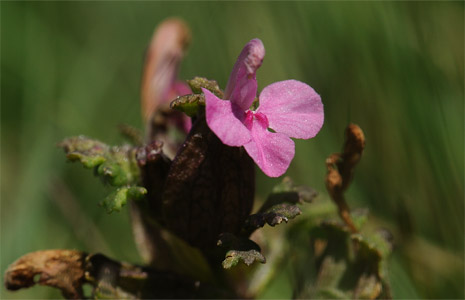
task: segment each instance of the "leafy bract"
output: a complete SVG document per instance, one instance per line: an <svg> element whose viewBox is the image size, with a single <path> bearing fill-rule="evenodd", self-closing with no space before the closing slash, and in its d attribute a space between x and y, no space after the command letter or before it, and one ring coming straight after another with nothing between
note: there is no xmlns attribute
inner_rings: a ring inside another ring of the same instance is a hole
<svg viewBox="0 0 465 300"><path fill-rule="evenodd" d="M266 201L262 206L257 213L249 216L246 221L244 227L244 235L248 236L255 230L267 224L271 226L274 226L290 220L301 214L301 209L296 205L306 202L310 202L317 196L317 192L311 188L304 186L296 186L289 177L285 177L281 183L274 187L273 192L268 197Z"/></svg>
<svg viewBox="0 0 465 300"><path fill-rule="evenodd" d="M192 91L196 94L201 94L202 92L201 88L204 88L210 91L218 97L223 99L223 92L219 87L218 83L214 80L209 80L205 78L201 77L195 77L191 80L187 81Z"/></svg>
<svg viewBox="0 0 465 300"><path fill-rule="evenodd" d="M121 211L121 208L130 200L139 200L147 194L147 190L145 188L137 186L132 186L130 187L122 187L118 188L108 196L101 202L98 204L103 207L104 207L108 214L114 211Z"/></svg>
<svg viewBox="0 0 465 300"><path fill-rule="evenodd" d="M331 221L326 221L315 227L310 233L315 260L318 272L316 283L309 289L304 297L319 298L325 298L382 299L391 298L389 287L385 262L392 250L392 246L385 232L380 231L365 235L351 233L350 229L339 222Z"/></svg>
<svg viewBox="0 0 465 300"><path fill-rule="evenodd" d="M202 88L204 88L211 92L218 97L221 98L223 97L223 93L219 87L216 81L207 79L202 77L196 77L191 80L187 81L190 87L194 94L191 94L177 97L176 99L171 102L170 107L173 109L183 112L187 115L191 117L195 117L198 113L200 108L204 109L205 105L205 96L202 92Z"/></svg>
<svg viewBox="0 0 465 300"><path fill-rule="evenodd" d="M246 238L237 237L232 234L228 233L223 233L218 241L217 245L227 249L225 256L225 258L222 263L223 268L228 269L232 267L237 265L240 261L244 262L247 266L251 265L253 262L257 261L261 263L265 263L266 261L265 257L260 253L260 247L254 242Z"/></svg>
<svg viewBox="0 0 465 300"><path fill-rule="evenodd" d="M140 170L137 164L136 155L137 148L127 145L111 147L99 141L83 136L67 138L58 145L65 150L67 157L70 161L79 161L87 168L94 168L96 174L106 183L117 188L100 204L105 208L108 213L115 211L120 211L123 205L125 205L128 199L138 200L147 193L146 189L138 185L140 180Z"/></svg>

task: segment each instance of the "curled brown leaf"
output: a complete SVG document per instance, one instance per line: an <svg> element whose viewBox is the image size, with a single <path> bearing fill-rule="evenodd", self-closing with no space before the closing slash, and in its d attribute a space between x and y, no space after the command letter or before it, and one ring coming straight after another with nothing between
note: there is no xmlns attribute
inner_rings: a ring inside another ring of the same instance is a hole
<svg viewBox="0 0 465 300"><path fill-rule="evenodd" d="M57 288L61 290L64 297L70 299L79 299L83 297L82 290L82 285L84 282L84 263L86 255L84 252L72 250L47 250L41 251L33 252L23 256L13 263L9 267L5 273L5 285L8 290L15 290L30 287L36 284L45 285Z"/></svg>
<svg viewBox="0 0 465 300"><path fill-rule="evenodd" d="M340 216L353 233L358 231L352 220L350 214L350 210L345 199L344 194L353 178L355 165L360 161L365 145L365 140L364 133L358 125L354 124L349 124L345 132L345 141L343 151L342 153L332 153L326 160L327 171L326 180L326 186L329 193L334 202L337 204Z"/></svg>

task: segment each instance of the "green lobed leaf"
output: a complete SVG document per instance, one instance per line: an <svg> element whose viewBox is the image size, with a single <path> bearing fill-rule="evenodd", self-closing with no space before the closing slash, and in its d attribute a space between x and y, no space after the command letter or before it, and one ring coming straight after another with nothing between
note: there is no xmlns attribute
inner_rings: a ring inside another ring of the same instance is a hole
<svg viewBox="0 0 465 300"><path fill-rule="evenodd" d="M239 238L230 233L223 233L217 243L217 245L229 250L225 253L225 258L222 263L223 268L228 269L232 267L237 265L240 261L244 262L247 266L251 265L253 262L257 261L261 263L265 263L266 261L265 257L260 253L260 247L254 242L246 238Z"/></svg>
<svg viewBox="0 0 465 300"><path fill-rule="evenodd" d="M99 141L82 136L79 136L66 139L58 145L65 150L67 157L70 161L79 161L87 168L95 168L97 173L106 183L117 187L138 184L140 177L140 172L135 157L136 149L128 145L118 146L111 147Z"/></svg>
<svg viewBox="0 0 465 300"><path fill-rule="evenodd" d="M147 194L147 190L145 188L137 186L132 186L130 187L122 187L117 189L108 196L101 202L99 204L108 212L106 213L111 213L115 211L121 211L121 208L126 204L128 200L139 200L144 197L145 194Z"/></svg>
<svg viewBox="0 0 465 300"><path fill-rule="evenodd" d="M199 77L195 77L191 80L186 80L189 85L192 91L196 94L201 94L202 92L201 88L204 88L210 91L219 98L223 100L223 93L221 89L219 88L218 83L214 80L208 80L207 78Z"/></svg>
<svg viewBox="0 0 465 300"><path fill-rule="evenodd" d="M296 186L289 177L285 177L282 182L273 188L273 192L268 197L266 201L256 214L250 215L246 220L243 229L243 233L248 236L255 230L262 227L266 224L274 226L290 220L301 214L301 209L295 204L307 202L311 202L317 195L317 191L305 186Z"/></svg>
<svg viewBox="0 0 465 300"><path fill-rule="evenodd" d="M79 161L87 168L92 168L97 166L103 163L106 159L105 154L109 151L109 146L99 141L88 138L84 136L74 137L68 138L57 145L61 147L66 151L67 157L70 161Z"/></svg>
<svg viewBox="0 0 465 300"><path fill-rule="evenodd" d="M311 231L312 244L318 271L316 285L311 288L308 297L327 298L339 298L333 295L347 295L346 298L364 299L391 298L387 281L387 271L385 267L385 262L392 249L388 235L385 231L380 231L370 234L363 235L359 234L352 234L346 226L339 221L325 221Z"/></svg>
<svg viewBox="0 0 465 300"><path fill-rule="evenodd" d="M222 100L223 94L216 81L207 79L202 77L196 77L191 80L188 80L187 82L194 94L186 95L177 97L174 101L171 102L170 107L173 109L183 112L191 117L195 117L200 109L205 106L205 97L203 94L201 89L204 88L210 91Z"/></svg>
<svg viewBox="0 0 465 300"><path fill-rule="evenodd" d="M202 94L189 94L191 95L186 95L177 97L176 99L171 102L170 107L173 109L183 112L187 115L191 117L192 117L196 116L198 112L200 107L204 107L205 105L205 96Z"/></svg>
<svg viewBox="0 0 465 300"><path fill-rule="evenodd" d="M64 149L68 159L71 161L78 161L82 163L85 168L95 168L95 174L101 177L103 181L117 188L99 204L109 213L120 210L126 204L128 200L137 200L143 196L148 192L145 188L138 186L140 179L140 170L137 164L136 155L137 148L127 145L111 147L97 140L91 139L84 136L78 136L65 139L58 145Z"/></svg>
<svg viewBox="0 0 465 300"><path fill-rule="evenodd" d="M248 266L250 266L253 262L257 261L263 263L267 262L266 261L265 257L259 252L256 250L251 250L246 251L232 250L231 250L227 252L225 258L222 263L223 268L228 269L235 266L241 261L242 261Z"/></svg>
<svg viewBox="0 0 465 300"><path fill-rule="evenodd" d="M283 221L287 223L291 219L295 218L296 216L301 214L301 211L299 207L295 205L287 203L280 204L276 204L264 212L251 215L246 219L245 228L256 229L262 227L266 224L273 226L277 225L282 223Z"/></svg>

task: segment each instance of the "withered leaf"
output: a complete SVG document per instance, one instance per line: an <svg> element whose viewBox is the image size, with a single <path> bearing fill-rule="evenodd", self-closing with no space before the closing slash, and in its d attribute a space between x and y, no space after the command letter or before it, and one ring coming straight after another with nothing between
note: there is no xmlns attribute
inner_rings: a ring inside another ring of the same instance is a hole
<svg viewBox="0 0 465 300"><path fill-rule="evenodd" d="M55 287L61 290L64 297L70 299L79 299L83 297L82 290L82 285L84 282L84 262L86 254L80 251L68 250L47 250L41 251L33 252L23 256L13 263L9 267L5 273L5 285L8 290L15 290L30 287L36 284L45 285ZM38 280L34 279L39 274Z"/></svg>
<svg viewBox="0 0 465 300"><path fill-rule="evenodd" d="M70 299L81 299L88 295L83 295L82 285L87 283L92 286L92 299L152 299L159 298L163 299L172 298L190 299L197 298L238 298L234 293L181 275L166 271L162 271L118 261L113 260L101 254L87 254L81 251L69 250L46 250L27 254L20 258L9 267L5 274L5 287L12 291L33 286L35 284L45 285L60 289L64 297ZM33 280L39 275L38 281Z"/></svg>
<svg viewBox="0 0 465 300"><path fill-rule="evenodd" d="M351 218L350 209L345 199L344 194L353 178L355 165L360 161L365 145L365 140L364 133L358 125L354 124L349 124L346 129L345 134L345 141L342 153L332 153L326 160L327 173L325 183L329 194L338 207L340 217L343 219L346 224L353 232L357 232L357 229Z"/></svg>

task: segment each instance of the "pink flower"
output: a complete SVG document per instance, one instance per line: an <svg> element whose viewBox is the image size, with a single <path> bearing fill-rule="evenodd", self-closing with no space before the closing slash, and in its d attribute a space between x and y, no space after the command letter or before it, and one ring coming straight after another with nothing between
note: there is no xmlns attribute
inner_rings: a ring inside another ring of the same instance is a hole
<svg viewBox="0 0 465 300"><path fill-rule="evenodd" d="M260 39L253 39L244 47L235 64L227 85L224 97L229 100L221 100L208 90L203 89L206 101L206 120L209 127L225 145L238 147L243 146L250 156L265 174L271 177L281 176L288 168L295 152L295 144L290 138L308 139L314 137L322 127L324 119L323 106L320 96L307 84L294 80L287 80L274 83L264 88L259 97L259 107L255 110L249 109L257 94L256 70L261 66L265 53L265 49Z"/></svg>
<svg viewBox="0 0 465 300"><path fill-rule="evenodd" d="M177 80L178 69L191 38L190 30L184 22L175 18L170 18L158 25L153 35L150 46L147 53L144 69L141 92L142 115L146 123L151 124L154 114L162 106L169 107L169 103L177 96L187 95L193 93L186 83ZM191 119L182 113L174 112L168 116L167 120L179 129L188 133L191 127Z"/></svg>

